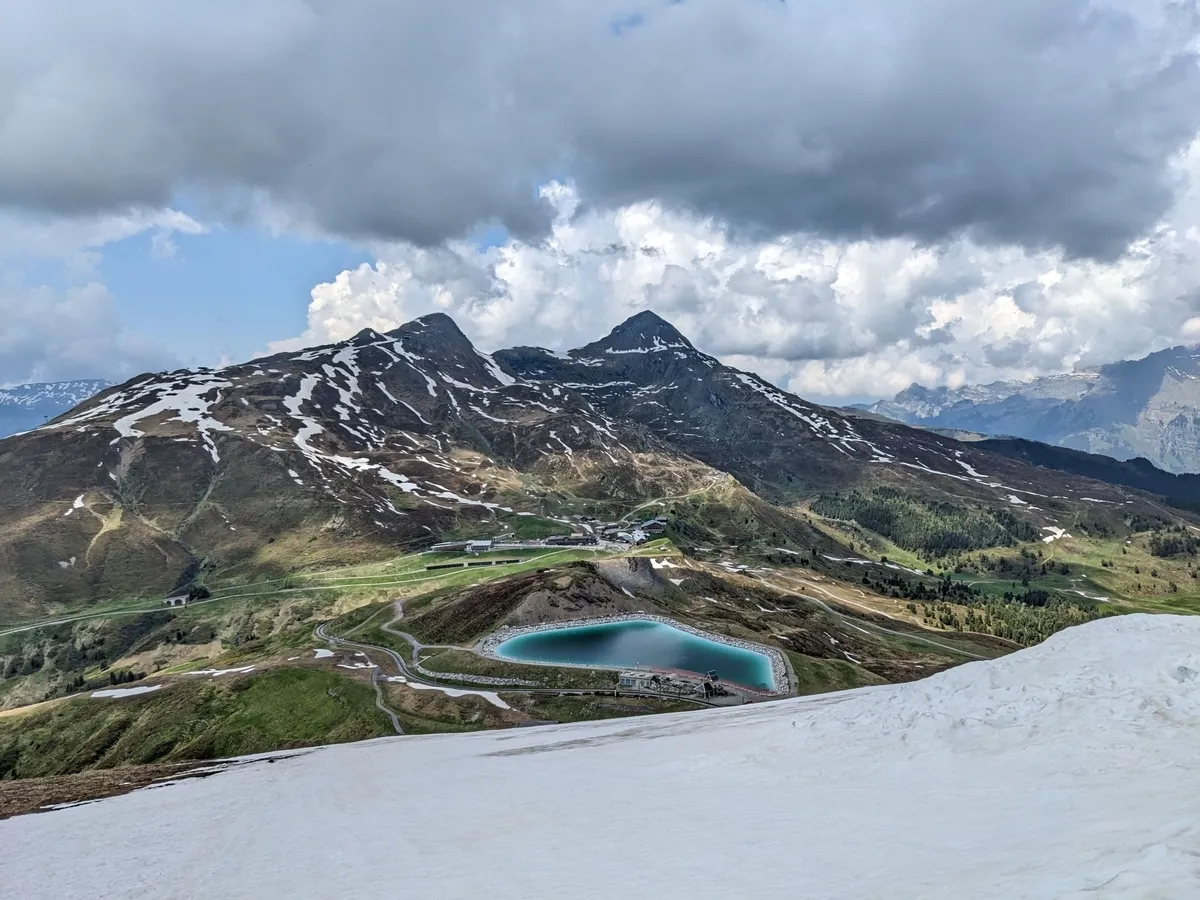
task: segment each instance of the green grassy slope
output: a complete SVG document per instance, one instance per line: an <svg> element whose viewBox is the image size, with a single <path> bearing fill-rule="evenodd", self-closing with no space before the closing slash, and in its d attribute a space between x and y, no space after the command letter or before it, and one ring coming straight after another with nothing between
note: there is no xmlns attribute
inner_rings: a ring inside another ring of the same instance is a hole
<svg viewBox="0 0 1200 900"><path fill-rule="evenodd" d="M152 694L116 699L75 698L0 719L0 778L48 776L130 764L185 760L200 760L376 737L393 733L385 717L375 707L371 687L321 670L290 668L239 678L180 680Z"/></svg>

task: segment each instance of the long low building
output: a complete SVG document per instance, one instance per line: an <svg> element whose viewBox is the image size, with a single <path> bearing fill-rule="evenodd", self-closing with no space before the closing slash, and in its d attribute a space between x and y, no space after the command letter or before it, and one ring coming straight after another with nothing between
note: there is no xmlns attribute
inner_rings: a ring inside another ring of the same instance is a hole
<svg viewBox="0 0 1200 900"><path fill-rule="evenodd" d="M600 541L595 535L572 535L533 540L491 539L466 540L436 543L430 548L430 552L463 552L474 554L499 551L532 550L550 547L597 546Z"/></svg>
<svg viewBox="0 0 1200 900"><path fill-rule="evenodd" d="M464 540L462 541L455 541L436 543L430 547L430 552L458 552L466 550L468 542Z"/></svg>

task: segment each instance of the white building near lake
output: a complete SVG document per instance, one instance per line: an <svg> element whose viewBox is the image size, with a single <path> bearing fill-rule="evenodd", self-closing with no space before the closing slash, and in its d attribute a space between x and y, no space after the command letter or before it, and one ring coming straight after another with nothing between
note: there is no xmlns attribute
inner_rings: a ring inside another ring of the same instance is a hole
<svg viewBox="0 0 1200 900"><path fill-rule="evenodd" d="M632 690L657 690L661 681L660 676L647 671L632 670L619 672L618 683L620 688Z"/></svg>

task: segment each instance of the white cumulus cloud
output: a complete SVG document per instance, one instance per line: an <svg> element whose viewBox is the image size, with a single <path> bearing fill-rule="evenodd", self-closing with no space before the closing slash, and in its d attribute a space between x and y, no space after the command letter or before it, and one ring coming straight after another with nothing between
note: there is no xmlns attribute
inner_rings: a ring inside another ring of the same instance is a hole
<svg viewBox="0 0 1200 900"><path fill-rule="evenodd" d="M175 362L174 357L161 345L126 327L118 316L112 296L103 284L90 282L60 290L45 286L28 289L0 283L0 385L85 378L102 378L119 381L140 373L168 367Z"/></svg>
<svg viewBox="0 0 1200 900"><path fill-rule="evenodd" d="M1031 251L1012 245L980 246L964 238L929 246L908 239L837 241L799 233L755 241L714 220L671 210L654 201L609 210L586 207L573 187L554 183L542 192L558 211L547 238L535 241L513 239L484 251L467 242L452 242L430 250L402 242L378 248L378 263L342 272L332 282L314 287L304 334L273 346L273 350L347 338L367 326L383 331L431 311L449 312L484 348L528 344L564 349L594 340L627 316L649 307L677 325L698 347L800 393L827 400L892 394L913 382L950 385L1039 375L1140 355L1200 334L1200 183L1200 149L1193 148L1175 167L1185 186L1178 201L1155 231L1112 262L1071 259L1056 251Z"/></svg>
<svg viewBox="0 0 1200 900"><path fill-rule="evenodd" d="M0 209L0 384L92 378L120 379L176 363L176 357L159 344L138 333L136 326L122 320L108 287L96 280L95 269L106 246L140 234L150 234L154 254L172 255L174 234L204 234L208 228L183 212L167 209L131 209L126 212L64 216ZM27 273L30 261L62 266L66 286L30 283Z"/></svg>

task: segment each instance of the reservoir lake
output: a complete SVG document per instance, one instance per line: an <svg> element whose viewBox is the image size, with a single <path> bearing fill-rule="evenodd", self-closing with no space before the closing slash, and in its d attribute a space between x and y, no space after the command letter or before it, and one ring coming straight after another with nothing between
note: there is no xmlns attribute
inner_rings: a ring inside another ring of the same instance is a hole
<svg viewBox="0 0 1200 900"><path fill-rule="evenodd" d="M643 620L626 620L615 622L556 628L518 635L497 645L494 652L498 657L516 662L531 662L617 668L641 668L676 670L700 674L715 670L722 680L764 690L775 689L771 660L766 654L710 640L660 622Z"/></svg>

